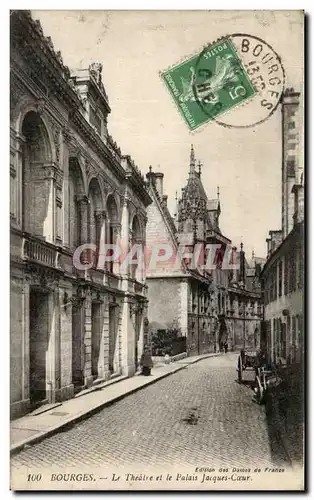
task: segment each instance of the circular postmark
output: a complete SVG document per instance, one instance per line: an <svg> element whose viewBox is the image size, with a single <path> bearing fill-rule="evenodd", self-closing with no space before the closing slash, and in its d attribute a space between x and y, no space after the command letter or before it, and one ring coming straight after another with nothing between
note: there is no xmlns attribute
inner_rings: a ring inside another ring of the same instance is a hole
<svg viewBox="0 0 314 500"><path fill-rule="evenodd" d="M274 113L278 106L284 89L285 73L280 57L267 42L256 36L240 33L236 33L227 36L204 48L196 60L193 81L193 91L195 100L204 114L220 125L227 127L240 128L253 127L264 122Z"/></svg>

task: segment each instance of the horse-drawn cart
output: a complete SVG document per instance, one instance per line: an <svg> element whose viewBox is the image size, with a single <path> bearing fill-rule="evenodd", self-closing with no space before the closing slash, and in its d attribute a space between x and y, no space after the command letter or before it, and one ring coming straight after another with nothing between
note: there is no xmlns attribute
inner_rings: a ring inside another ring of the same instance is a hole
<svg viewBox="0 0 314 500"><path fill-rule="evenodd" d="M238 365L237 369L238 375L238 381L241 385L243 381L243 375L244 371L254 371L254 377L253 386L256 401L260 404L264 404L266 392L268 387L279 384L280 380L274 370L270 370L265 356L260 352L242 350L238 358Z"/></svg>

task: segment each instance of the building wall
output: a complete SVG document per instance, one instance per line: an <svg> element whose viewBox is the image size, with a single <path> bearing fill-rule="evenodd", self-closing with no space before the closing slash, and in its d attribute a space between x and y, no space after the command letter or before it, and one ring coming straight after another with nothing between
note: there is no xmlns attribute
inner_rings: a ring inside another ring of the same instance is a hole
<svg viewBox="0 0 314 500"><path fill-rule="evenodd" d="M294 228L278 249L276 253L271 255L263 271L264 293L264 316L267 341L267 349L273 362L279 357L293 361L296 357L302 353L303 345L303 326L304 322L303 315L304 301L303 296L304 248L303 225L301 224Z"/></svg>
<svg viewBox="0 0 314 500"><path fill-rule="evenodd" d="M89 386L97 379L105 380L120 372L129 376L135 373L143 347L143 326L147 311L145 280L145 269L125 267L117 260L111 268L96 269L96 261L90 269L80 270L73 264L73 252L77 246L95 239L97 223L99 243L108 242L109 235L126 253L134 242L145 243L146 206L151 202L140 173L129 156L124 157L104 126L100 135L82 116L83 102L76 91L64 65L49 46L49 59L43 56L42 46L48 43L38 24L33 21L27 11L14 11L10 19L12 38L10 132L10 190L11 248L11 417L16 417L45 402L51 403L72 397L76 391ZM29 39L29 57L24 52L23 37ZM34 81L38 66L36 58L43 58L40 73ZM41 308L37 317L33 310L37 299ZM110 322L109 309L115 309L115 322ZM52 57L54 79L48 76ZM47 332L47 337L35 338L37 332ZM100 84L98 91L105 101L106 97ZM63 86L61 92L54 87L59 85ZM90 79L92 67L86 72ZM60 75L54 70L59 67Z"/></svg>
<svg viewBox="0 0 314 500"><path fill-rule="evenodd" d="M179 278L147 278L148 294L149 305L148 312L148 317L152 331L158 328L165 329L172 327L173 322L177 322L179 327L183 326L184 317L187 313L187 297L181 297L181 283ZM185 311L181 310L185 307Z"/></svg>
<svg viewBox="0 0 314 500"><path fill-rule="evenodd" d="M300 105L300 94L288 88L286 92L283 96L282 103L282 138L283 142L282 146L283 150L282 165L282 221L283 239L289 234L293 227L293 217L295 209L294 204L294 196L291 191L293 185L300 183L299 175L299 171L303 171L302 159L303 141L302 133L303 125L302 109Z"/></svg>

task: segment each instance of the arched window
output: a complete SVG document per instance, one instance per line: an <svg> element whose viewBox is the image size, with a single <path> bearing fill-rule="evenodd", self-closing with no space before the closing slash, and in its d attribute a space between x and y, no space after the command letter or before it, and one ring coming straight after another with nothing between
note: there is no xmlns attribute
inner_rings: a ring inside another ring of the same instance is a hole
<svg viewBox="0 0 314 500"><path fill-rule="evenodd" d="M106 243L110 245L116 244L117 240L117 230L119 223L117 204L113 195L109 195L106 205L106 212L108 216L107 228L106 235ZM114 264L112 261L107 263L107 268L110 272L114 272Z"/></svg>
<svg viewBox="0 0 314 500"><path fill-rule="evenodd" d="M132 234L131 241L132 247L137 245L141 245L142 243L142 237L140 224L137 216L136 215L133 217L132 224ZM130 264L130 274L132 279L137 279L139 282L141 279L140 272L136 272L140 270L139 269L138 263L134 263ZM137 260L141 258L141 255L139 250L136 251L136 252L132 254L134 260Z"/></svg>
<svg viewBox="0 0 314 500"><path fill-rule="evenodd" d="M94 257L98 255L101 235L102 227L103 226L104 214L100 186L98 180L94 177L89 184L88 198L89 202L88 207L88 230L89 242L96 245L97 249L95 253L94 252Z"/></svg>
<svg viewBox="0 0 314 500"><path fill-rule="evenodd" d="M53 221L53 214L49 212L49 202L52 195L51 190L53 172L47 169L51 168L52 155L51 148L47 130L38 113L31 111L25 117L22 126L22 133L25 139L23 151L23 158L22 183L23 187L22 200L22 225L24 230L40 237L46 237L49 241L53 241L54 234Z"/></svg>
<svg viewBox="0 0 314 500"><path fill-rule="evenodd" d="M74 250L83 243L87 243L88 242L83 240L88 238L84 234L84 222L85 213L87 210L87 199L85 195L82 173L77 158L70 158L69 163L69 208L68 212L69 222L68 226L69 230L69 245L72 250Z"/></svg>

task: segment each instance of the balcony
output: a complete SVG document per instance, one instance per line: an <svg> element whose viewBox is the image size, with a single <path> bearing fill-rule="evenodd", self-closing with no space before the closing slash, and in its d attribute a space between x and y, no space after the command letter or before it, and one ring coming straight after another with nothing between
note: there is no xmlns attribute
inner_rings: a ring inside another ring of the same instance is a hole
<svg viewBox="0 0 314 500"><path fill-rule="evenodd" d="M23 260L41 264L50 267L54 268L58 268L58 261L59 253L56 247L53 245L37 238L31 236L23 237L22 256Z"/></svg>

